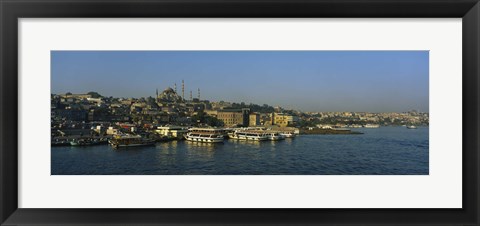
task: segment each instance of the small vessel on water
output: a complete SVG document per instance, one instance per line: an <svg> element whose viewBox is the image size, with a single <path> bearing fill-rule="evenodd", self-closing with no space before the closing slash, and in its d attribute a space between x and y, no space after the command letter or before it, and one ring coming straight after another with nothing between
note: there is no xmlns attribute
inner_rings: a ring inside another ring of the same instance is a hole
<svg viewBox="0 0 480 226"><path fill-rule="evenodd" d="M69 141L65 139L56 139L51 141L51 146L67 146L71 145Z"/></svg>
<svg viewBox="0 0 480 226"><path fill-rule="evenodd" d="M280 132L280 134L284 136L286 138L293 138L297 135L292 131L287 131L283 132Z"/></svg>
<svg viewBox="0 0 480 226"><path fill-rule="evenodd" d="M95 139L91 138L83 138L79 139L73 139L70 143L71 146L88 146L93 145L106 144L107 142L107 140L102 138Z"/></svg>
<svg viewBox="0 0 480 226"><path fill-rule="evenodd" d="M185 139L189 141L201 142L210 143L218 143L223 142L225 137L223 133L224 132L222 129L208 128L191 128L188 133L184 135Z"/></svg>
<svg viewBox="0 0 480 226"><path fill-rule="evenodd" d="M378 124L367 124L362 127L366 128L378 128L381 126Z"/></svg>
<svg viewBox="0 0 480 226"><path fill-rule="evenodd" d="M284 136L278 132L269 132L271 131L267 132L267 135L268 139L273 141L280 140L284 140L285 138L285 136Z"/></svg>
<svg viewBox="0 0 480 226"><path fill-rule="evenodd" d="M265 131L261 131L243 130L238 130L232 133L229 133L229 137L230 139L247 140L261 141L268 140L267 132L266 134Z"/></svg>
<svg viewBox="0 0 480 226"><path fill-rule="evenodd" d="M417 129L417 127L413 125L409 125L405 127L408 129Z"/></svg>
<svg viewBox="0 0 480 226"><path fill-rule="evenodd" d="M139 135L135 135L123 134L121 135L117 135L112 138L109 142L112 147L116 149L122 147L130 147L147 146L154 145L155 141L151 139L146 139Z"/></svg>

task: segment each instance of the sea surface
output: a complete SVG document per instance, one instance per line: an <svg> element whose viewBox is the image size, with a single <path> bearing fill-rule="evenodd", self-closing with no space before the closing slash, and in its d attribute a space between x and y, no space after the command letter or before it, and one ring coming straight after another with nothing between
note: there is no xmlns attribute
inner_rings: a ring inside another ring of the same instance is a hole
<svg viewBox="0 0 480 226"><path fill-rule="evenodd" d="M295 138L278 141L265 141L259 142L249 141L227 140L222 144L210 144L185 141L175 141L155 144L157 146L127 148L115 150L107 145L80 147L51 147L51 175L58 175L429 175L429 127L421 127L414 129L400 127L388 127L351 129L365 133L358 135L300 135Z"/></svg>

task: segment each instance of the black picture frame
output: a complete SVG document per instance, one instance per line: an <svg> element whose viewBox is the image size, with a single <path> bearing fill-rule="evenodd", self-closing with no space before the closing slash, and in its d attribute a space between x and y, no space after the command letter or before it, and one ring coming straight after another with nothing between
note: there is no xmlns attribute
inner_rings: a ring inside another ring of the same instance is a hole
<svg viewBox="0 0 480 226"><path fill-rule="evenodd" d="M341 225L480 225L479 208L480 199L479 190L479 120L478 99L479 95L480 15L480 5L477 0L273 0L145 0L141 1L129 0L108 1L78 0L0 0L1 25L0 96L0 225ZM18 144L18 23L18 18L76 18L74 17L91 18L154 17L209 17L218 18L245 17L252 18L301 17L392 18L396 17L409 18L462 18L463 40L463 73L462 77L463 131L463 208L459 209L28 209L18 208L18 158L17 154Z"/></svg>

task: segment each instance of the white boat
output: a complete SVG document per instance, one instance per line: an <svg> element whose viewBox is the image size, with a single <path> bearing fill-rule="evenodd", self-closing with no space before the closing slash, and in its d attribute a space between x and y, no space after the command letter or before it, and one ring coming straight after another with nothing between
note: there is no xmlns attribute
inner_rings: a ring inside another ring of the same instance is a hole
<svg viewBox="0 0 480 226"><path fill-rule="evenodd" d="M288 131L284 132L279 133L284 136L286 138L293 138L297 135L293 132Z"/></svg>
<svg viewBox="0 0 480 226"><path fill-rule="evenodd" d="M277 132L267 132L267 136L269 140L277 141L275 140L281 140L285 139L285 136L284 136Z"/></svg>
<svg viewBox="0 0 480 226"><path fill-rule="evenodd" d="M413 125L410 125L405 128L409 129L417 129L417 127Z"/></svg>
<svg viewBox="0 0 480 226"><path fill-rule="evenodd" d="M267 134L263 131L242 130L239 130L232 133L229 133L229 138L232 139L244 140L263 141L268 139L268 138Z"/></svg>
<svg viewBox="0 0 480 226"><path fill-rule="evenodd" d="M224 136L224 132L222 129L208 128L191 128L188 133L184 136L185 139L189 141L201 142L212 143L216 143L223 142L225 137Z"/></svg>
<svg viewBox="0 0 480 226"><path fill-rule="evenodd" d="M129 147L149 146L155 144L155 141L151 139L147 139L140 136L141 135L135 135L124 134L120 135L116 135L109 141L110 145L114 148Z"/></svg>
<svg viewBox="0 0 480 226"><path fill-rule="evenodd" d="M203 142L212 143L216 143L223 142L224 140L224 136L219 134L208 133L200 132L190 132L185 135L184 136L186 140L190 141Z"/></svg>
<svg viewBox="0 0 480 226"><path fill-rule="evenodd" d="M378 128L381 126L378 124L368 124L364 125L364 128Z"/></svg>

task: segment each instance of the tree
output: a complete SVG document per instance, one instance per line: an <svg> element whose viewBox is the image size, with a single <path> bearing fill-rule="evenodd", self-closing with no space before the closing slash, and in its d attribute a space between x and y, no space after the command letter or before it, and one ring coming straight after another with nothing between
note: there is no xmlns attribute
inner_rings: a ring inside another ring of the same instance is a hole
<svg viewBox="0 0 480 226"><path fill-rule="evenodd" d="M99 93L91 91L91 92L86 93L89 95L91 95L92 98L98 98L102 97Z"/></svg>
<svg viewBox="0 0 480 226"><path fill-rule="evenodd" d="M146 100L149 105L157 106L155 105L157 105L156 102L155 98L154 98L150 96L151 97L146 98L148 99Z"/></svg>
<svg viewBox="0 0 480 226"><path fill-rule="evenodd" d="M224 108L227 109L235 109L248 108L253 112L267 113L271 113L274 112L274 108L273 107L266 104L261 105L253 104L251 103L247 105L243 102L239 104L237 103L232 103L231 107Z"/></svg>
<svg viewBox="0 0 480 226"><path fill-rule="evenodd" d="M213 127L217 127L222 126L224 125L223 121L220 120L214 117L207 115L205 112L201 111L196 115L192 116L192 122L196 123L205 124L206 124Z"/></svg>
<svg viewBox="0 0 480 226"><path fill-rule="evenodd" d="M223 121L220 120L214 117L210 116L207 115L205 118L205 123L209 125L210 126L215 127L219 127L224 125Z"/></svg>

